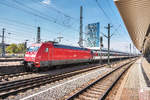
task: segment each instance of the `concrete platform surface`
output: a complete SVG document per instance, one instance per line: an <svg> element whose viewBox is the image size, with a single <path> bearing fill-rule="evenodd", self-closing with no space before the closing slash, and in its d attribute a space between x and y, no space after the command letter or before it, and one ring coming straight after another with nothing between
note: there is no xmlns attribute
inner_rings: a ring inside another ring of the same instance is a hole
<svg viewBox="0 0 150 100"><path fill-rule="evenodd" d="M148 83L150 78L150 65L146 60L146 59L141 57L141 58L136 61L131 67L127 73L121 84L121 85L114 100L150 100L150 86L149 86L150 84Z"/></svg>

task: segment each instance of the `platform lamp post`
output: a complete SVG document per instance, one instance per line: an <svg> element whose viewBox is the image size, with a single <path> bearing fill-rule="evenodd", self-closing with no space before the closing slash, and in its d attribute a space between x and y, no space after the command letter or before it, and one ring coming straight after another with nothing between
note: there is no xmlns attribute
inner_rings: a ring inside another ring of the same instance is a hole
<svg viewBox="0 0 150 100"><path fill-rule="evenodd" d="M101 35L100 40L100 64L102 64L102 54L103 42L103 37Z"/></svg>

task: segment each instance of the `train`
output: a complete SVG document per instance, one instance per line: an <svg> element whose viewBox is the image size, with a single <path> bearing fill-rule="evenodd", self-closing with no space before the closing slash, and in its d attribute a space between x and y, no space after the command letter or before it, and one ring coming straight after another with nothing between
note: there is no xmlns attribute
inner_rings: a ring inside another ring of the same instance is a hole
<svg viewBox="0 0 150 100"><path fill-rule="evenodd" d="M49 68L58 65L74 64L79 63L87 63L96 62L94 61L99 60L99 58L97 59L96 57L100 56L99 51L93 50L86 48L72 46L59 44L59 43L51 41L46 41L48 42L36 43L32 44L27 50L24 57L24 63L23 61L24 66L27 71L36 71L44 67L48 67ZM104 50L102 54L104 57Z"/></svg>

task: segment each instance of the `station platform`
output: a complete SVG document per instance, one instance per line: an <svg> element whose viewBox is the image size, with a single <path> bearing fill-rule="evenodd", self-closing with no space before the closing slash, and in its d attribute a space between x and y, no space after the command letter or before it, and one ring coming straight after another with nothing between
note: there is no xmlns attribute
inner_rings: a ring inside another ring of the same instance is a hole
<svg viewBox="0 0 150 100"><path fill-rule="evenodd" d="M14 57L10 58L12 57L8 58L4 58L0 57L0 62L4 62L17 61L23 61L24 59L25 58L20 58Z"/></svg>
<svg viewBox="0 0 150 100"><path fill-rule="evenodd" d="M148 63L146 59L142 57L136 61L131 67L125 76L118 91L117 92L117 93L114 100L150 100L150 63Z"/></svg>

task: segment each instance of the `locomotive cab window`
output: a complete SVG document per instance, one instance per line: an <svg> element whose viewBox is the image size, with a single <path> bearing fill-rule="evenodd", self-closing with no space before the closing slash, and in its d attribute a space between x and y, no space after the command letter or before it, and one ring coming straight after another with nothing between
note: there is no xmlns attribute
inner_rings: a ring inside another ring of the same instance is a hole
<svg viewBox="0 0 150 100"><path fill-rule="evenodd" d="M34 52L39 51L37 50L41 47L32 46L28 48L27 51L30 52Z"/></svg>
<svg viewBox="0 0 150 100"><path fill-rule="evenodd" d="M47 49L46 47L45 52L48 52L48 48Z"/></svg>

